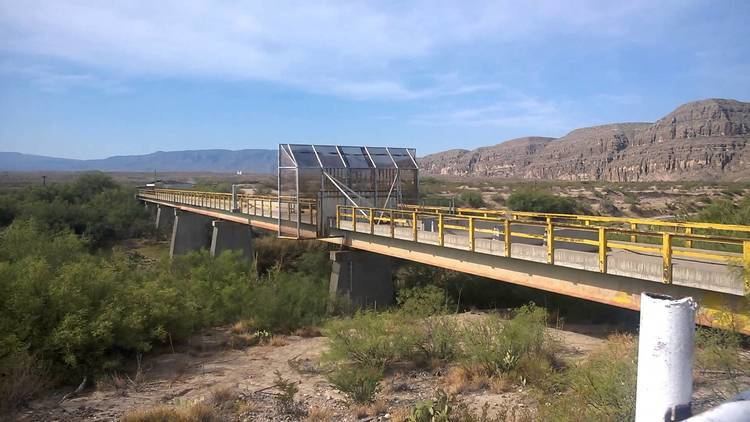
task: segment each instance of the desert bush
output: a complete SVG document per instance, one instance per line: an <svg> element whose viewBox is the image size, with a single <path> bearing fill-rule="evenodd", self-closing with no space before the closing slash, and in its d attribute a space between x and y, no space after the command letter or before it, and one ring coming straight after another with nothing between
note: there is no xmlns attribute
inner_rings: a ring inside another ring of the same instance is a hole
<svg viewBox="0 0 750 422"><path fill-rule="evenodd" d="M324 356L327 360L352 362L363 367L384 368L389 364L406 356L412 356L419 334L406 319L394 313L388 312L379 314L372 311L360 311L352 317L329 321L324 331L329 340L329 349Z"/></svg>
<svg viewBox="0 0 750 422"><path fill-rule="evenodd" d="M486 203L482 197L481 193L476 191L467 190L462 192L458 197L458 203L462 206L466 206L472 208L482 208L486 207Z"/></svg>
<svg viewBox="0 0 750 422"><path fill-rule="evenodd" d="M433 285L428 285L423 287L403 288L398 291L397 300L400 312L409 315L417 317L423 317L447 313L454 309L454 305L450 297L446 294L445 290Z"/></svg>
<svg viewBox="0 0 750 422"><path fill-rule="evenodd" d="M383 377L383 370L378 367L354 365L341 365L327 375L328 380L340 391L347 395L348 398L355 403L369 403L374 401L375 397L380 390L380 382Z"/></svg>
<svg viewBox="0 0 750 422"><path fill-rule="evenodd" d="M421 335L417 337L418 341L416 345L418 352L422 354L426 363L436 360L444 362L451 361L460 356L461 352L460 343L460 328L457 322L446 317L437 317L433 316L424 320L419 326Z"/></svg>
<svg viewBox="0 0 750 422"><path fill-rule="evenodd" d="M114 241L153 233L153 223L144 207L133 199L133 190L118 184L109 176L99 173L87 173L68 183L32 187L22 190L5 192L0 201L0 224L8 225L17 219L34 219L41 227L55 231L67 230L84 237L87 241L86 246L95 249L110 245Z"/></svg>
<svg viewBox="0 0 750 422"><path fill-rule="evenodd" d="M573 214L582 210L582 206L571 198L561 197L545 191L530 189L522 189L520 190L515 190L508 198L506 202L510 209L516 211Z"/></svg>
<svg viewBox="0 0 750 422"><path fill-rule="evenodd" d="M258 327L273 332L289 333L301 327L318 325L326 315L326 307L328 296L328 287L325 279L316 277L307 273L300 272L288 273L277 269L256 280L251 287L252 292L248 297L248 307L244 313L253 318Z"/></svg>
<svg viewBox="0 0 750 422"><path fill-rule="evenodd" d="M579 421L583 420L616 421L633 420L635 413L636 375L637 370L635 341L630 336L612 336L602 350L594 353L590 358L560 375L561 393L553 395L551 400L540 404L540 419L552 421Z"/></svg>
<svg viewBox="0 0 750 422"><path fill-rule="evenodd" d="M10 415L19 405L23 404L50 385L50 381L45 368L33 357L15 347L13 354L0 358L0 415Z"/></svg>
<svg viewBox="0 0 750 422"><path fill-rule="evenodd" d="M91 255L84 240L68 231L54 233L32 221L16 221L0 233L0 309L0 357L11 356L27 349L64 379L76 379L85 374L93 375L117 368L125 359L150 350L156 345L183 339L200 328L252 316L256 328L285 332L304 326L315 325L324 317L327 288L323 280L305 274L276 271L259 278L235 253L226 253L214 258L203 252L177 257L172 261L145 265L121 253Z"/></svg>
<svg viewBox="0 0 750 422"><path fill-rule="evenodd" d="M172 406L162 405L150 408L133 410L124 414L120 420L122 422L218 422L224 420L216 408L206 403L199 402L188 405L180 406Z"/></svg>
<svg viewBox="0 0 750 422"><path fill-rule="evenodd" d="M501 375L524 367L519 367L519 363L526 357L541 359L551 359L550 342L545 332L546 312L541 308L531 305L527 305L516 310L513 318L506 322L495 316L490 316L485 320L465 327L463 363L469 367L480 368L487 375ZM519 373L519 377L524 377L524 373Z"/></svg>
<svg viewBox="0 0 750 422"><path fill-rule="evenodd" d="M298 414L302 413L302 409L295 400L296 395L299 390L296 383L284 378L278 370L273 373L275 374L274 387L279 391L276 396L277 406L282 413L289 414Z"/></svg>
<svg viewBox="0 0 750 422"><path fill-rule="evenodd" d="M711 388L716 396L726 400L740 393L746 388L746 383L741 381L750 374L750 364L742 357L743 338L736 330L727 330L704 327L698 327L696 333L696 342L695 367L702 377L711 379Z"/></svg>

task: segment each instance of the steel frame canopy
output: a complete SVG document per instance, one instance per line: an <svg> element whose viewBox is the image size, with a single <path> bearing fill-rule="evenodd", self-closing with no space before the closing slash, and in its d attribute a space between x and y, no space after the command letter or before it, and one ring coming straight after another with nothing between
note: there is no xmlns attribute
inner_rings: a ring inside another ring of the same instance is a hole
<svg viewBox="0 0 750 422"><path fill-rule="evenodd" d="M338 205L379 208L391 208L403 203L416 204L418 200L418 165L416 159L416 149L410 148L298 144L280 144L278 154L279 230L279 237L301 238L300 224L304 222L316 222L316 237L326 237ZM316 214L307 216L299 205L300 200L316 202L317 206L308 212ZM292 202L286 215L282 215L282 202Z"/></svg>

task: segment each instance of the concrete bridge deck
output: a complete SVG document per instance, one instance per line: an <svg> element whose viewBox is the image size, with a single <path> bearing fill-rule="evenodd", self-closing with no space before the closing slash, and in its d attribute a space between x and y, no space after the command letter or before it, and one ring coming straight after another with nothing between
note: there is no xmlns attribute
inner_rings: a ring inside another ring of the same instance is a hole
<svg viewBox="0 0 750 422"><path fill-rule="evenodd" d="M229 194L159 190L139 191L138 200L215 219L249 225L260 229L278 231L280 224L299 221L300 235L358 250L437 266L493 279L635 310L639 309L640 294L645 291L681 297L692 296L701 304L697 319L700 324L722 327L731 326L750 335L750 306L746 295L748 281L740 270L744 262L750 262L750 239L720 233L721 225L674 223L683 230L668 231L664 226L651 227L642 222L639 230L622 229L615 225L598 222L573 225L567 220L537 214L528 218L491 216L451 215L413 209L378 209L339 207L336 219L327 221L329 235L318 238L317 209L313 202L297 205L269 197L239 196L233 200ZM750 232L750 227L731 226L742 235ZM714 229L719 235L705 234Z"/></svg>

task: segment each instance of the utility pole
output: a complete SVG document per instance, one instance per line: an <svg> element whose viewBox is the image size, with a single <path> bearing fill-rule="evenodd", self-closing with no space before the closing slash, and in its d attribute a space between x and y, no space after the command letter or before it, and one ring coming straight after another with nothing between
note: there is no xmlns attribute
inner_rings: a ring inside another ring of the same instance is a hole
<svg viewBox="0 0 750 422"><path fill-rule="evenodd" d="M46 186L46 180L47 176L46 175L42 175L42 182L43 186Z"/></svg>

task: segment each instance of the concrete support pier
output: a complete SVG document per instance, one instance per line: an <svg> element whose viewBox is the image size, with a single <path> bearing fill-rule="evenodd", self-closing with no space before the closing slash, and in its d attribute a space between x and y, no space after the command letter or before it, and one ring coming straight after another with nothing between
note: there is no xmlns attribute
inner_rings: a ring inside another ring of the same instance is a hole
<svg viewBox="0 0 750 422"><path fill-rule="evenodd" d="M331 251L330 256L332 263L332 269L329 290L332 299L338 296L347 297L353 307L386 307L394 304L394 289L392 277L393 258L386 256L364 251L353 251Z"/></svg>
<svg viewBox="0 0 750 422"><path fill-rule="evenodd" d="M176 255L180 255L206 248L209 246L210 234L209 230L211 221L208 217L193 213L181 211L176 209L174 211L174 222L170 247L170 258Z"/></svg>
<svg viewBox="0 0 750 422"><path fill-rule="evenodd" d="M247 261L251 261L253 257L252 238L252 233L249 225L242 224L226 221L216 220L212 222L213 229L210 250L211 256L215 256L219 255L226 250L232 250L241 251L243 256Z"/></svg>
<svg viewBox="0 0 750 422"><path fill-rule="evenodd" d="M174 222L175 218L175 210L174 208L161 205L156 205L156 211L155 228L158 230L165 231L169 230L172 226Z"/></svg>

